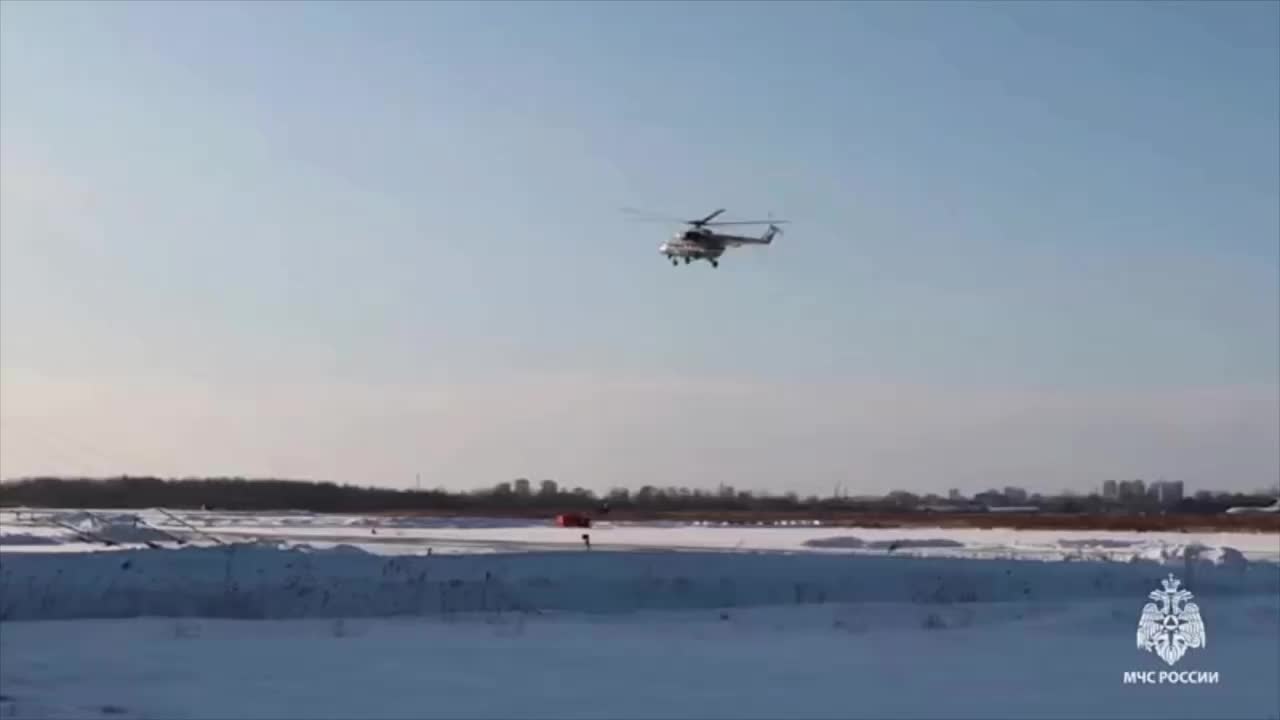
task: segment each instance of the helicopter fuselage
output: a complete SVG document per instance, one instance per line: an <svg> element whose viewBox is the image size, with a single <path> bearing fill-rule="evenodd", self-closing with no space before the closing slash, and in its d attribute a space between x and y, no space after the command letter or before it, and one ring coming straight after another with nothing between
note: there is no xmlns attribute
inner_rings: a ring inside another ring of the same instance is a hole
<svg viewBox="0 0 1280 720"><path fill-rule="evenodd" d="M683 258L689 261L700 259L718 259L725 251L725 244L717 240L713 234L677 233L669 240L660 246L660 251L672 259Z"/></svg>
<svg viewBox="0 0 1280 720"><path fill-rule="evenodd" d="M718 261L728 247L736 247L744 245L769 245L777 231L776 226L771 226L762 237L756 237L717 233L706 229L687 230L674 234L671 239L661 244L659 250L670 259L674 266L682 259L687 264L695 260L706 260L714 267L718 267Z"/></svg>

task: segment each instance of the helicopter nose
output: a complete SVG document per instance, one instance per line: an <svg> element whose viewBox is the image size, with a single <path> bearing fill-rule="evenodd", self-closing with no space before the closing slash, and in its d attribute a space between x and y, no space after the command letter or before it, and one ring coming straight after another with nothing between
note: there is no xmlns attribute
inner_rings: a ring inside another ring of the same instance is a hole
<svg viewBox="0 0 1280 720"><path fill-rule="evenodd" d="M663 242L659 247L660 252L667 252L669 247L667 242Z"/></svg>

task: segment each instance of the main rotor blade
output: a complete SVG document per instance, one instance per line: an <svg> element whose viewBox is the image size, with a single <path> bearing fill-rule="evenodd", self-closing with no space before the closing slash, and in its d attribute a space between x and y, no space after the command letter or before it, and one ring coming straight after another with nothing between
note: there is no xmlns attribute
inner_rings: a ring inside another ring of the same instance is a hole
<svg viewBox="0 0 1280 720"><path fill-rule="evenodd" d="M693 221L689 221L689 224L698 225L705 225L725 211L726 209L722 208L715 211L702 219Z"/></svg>
<svg viewBox="0 0 1280 720"><path fill-rule="evenodd" d="M733 221L711 222L704 224L711 226L746 225L775 224L786 224L790 222L786 220L765 220L761 221Z"/></svg>

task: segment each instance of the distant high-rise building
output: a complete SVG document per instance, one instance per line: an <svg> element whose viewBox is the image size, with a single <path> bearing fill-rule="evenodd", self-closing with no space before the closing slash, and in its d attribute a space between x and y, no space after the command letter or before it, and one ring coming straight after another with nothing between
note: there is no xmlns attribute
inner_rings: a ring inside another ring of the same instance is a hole
<svg viewBox="0 0 1280 720"><path fill-rule="evenodd" d="M948 498L950 501L957 502L962 501L964 498L960 490L956 489L950 489L948 494Z"/></svg>
<svg viewBox="0 0 1280 720"><path fill-rule="evenodd" d="M547 479L540 482L540 494L544 496L554 496L558 494L558 488L557 483L553 480Z"/></svg>
<svg viewBox="0 0 1280 720"><path fill-rule="evenodd" d="M1128 501L1133 500L1139 500L1145 498L1146 494L1145 482L1140 479L1122 481L1119 486L1119 499Z"/></svg>
<svg viewBox="0 0 1280 720"><path fill-rule="evenodd" d="M1172 505L1181 501L1184 496L1184 487L1182 481L1161 481L1156 484L1157 501L1163 505Z"/></svg>
<svg viewBox="0 0 1280 720"><path fill-rule="evenodd" d="M527 496L531 494L532 490L530 481L525 478L521 478L514 481L514 490L517 495L523 496Z"/></svg>
<svg viewBox="0 0 1280 720"><path fill-rule="evenodd" d="M1116 480L1107 480L1103 483L1102 490L1102 495L1104 499L1111 500L1115 500L1119 499L1119 486Z"/></svg>

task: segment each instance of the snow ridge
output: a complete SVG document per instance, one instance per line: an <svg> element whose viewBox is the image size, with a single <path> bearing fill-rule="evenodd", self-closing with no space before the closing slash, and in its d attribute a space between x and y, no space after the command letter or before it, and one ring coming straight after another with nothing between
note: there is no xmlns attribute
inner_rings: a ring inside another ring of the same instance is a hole
<svg viewBox="0 0 1280 720"><path fill-rule="evenodd" d="M1053 562L1026 560L816 554L687 552L564 552L384 557L350 546L318 550L304 546L280 547L269 542L226 546L96 553L6 553L0 556L0 620L26 620L157 616L260 619L448 615L470 612L615 612L863 602L934 604L1027 601L1050 603L1103 598L1143 598L1171 571L1201 597L1280 594L1280 566L1234 559L1229 562L1183 553L1170 559L1137 559L1128 563L1091 561Z"/></svg>

